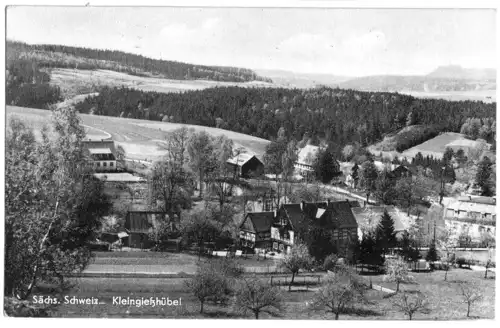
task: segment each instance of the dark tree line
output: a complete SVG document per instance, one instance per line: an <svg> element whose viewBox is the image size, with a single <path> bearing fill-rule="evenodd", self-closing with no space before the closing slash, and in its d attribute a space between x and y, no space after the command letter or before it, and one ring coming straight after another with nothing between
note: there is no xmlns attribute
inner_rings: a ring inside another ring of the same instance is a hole
<svg viewBox="0 0 500 328"><path fill-rule="evenodd" d="M261 81L272 82L270 79L256 75L254 71L248 69L233 67L208 66L196 65L174 61L161 60L148 58L143 56L119 51L75 47L60 45L31 45L23 43L8 41L7 47L11 53L30 58L35 58L41 67L91 69L109 69L136 75L160 74L167 78L183 80L198 79L205 79L219 81L234 82ZM75 60L70 56L81 57L87 60L84 62Z"/></svg>
<svg viewBox="0 0 500 328"><path fill-rule="evenodd" d="M324 140L338 149L330 149L335 153L340 153L340 147L357 142L363 146L379 141L385 134L396 131L406 126L408 114L414 112L412 119L415 124L434 126L437 132L452 131L459 132L462 125L470 117L492 117L495 112L495 105L474 101L463 101L455 102L433 99L420 99L395 93L380 93L324 88L313 89L257 88L220 87L181 93L168 93L144 92L126 88L105 88L100 89L98 96L90 97L77 106L80 112L87 113L94 109L94 113L99 115L120 116L211 126L217 126L268 139L275 139L280 127L284 127L288 139L301 140L306 137L314 143Z"/></svg>
<svg viewBox="0 0 500 328"><path fill-rule="evenodd" d="M6 78L6 104L25 107L33 107L46 109L51 104L58 102L62 100L60 89L56 86L50 85L50 77L47 73L40 71L39 67L34 61L26 60L9 60L7 63Z"/></svg>

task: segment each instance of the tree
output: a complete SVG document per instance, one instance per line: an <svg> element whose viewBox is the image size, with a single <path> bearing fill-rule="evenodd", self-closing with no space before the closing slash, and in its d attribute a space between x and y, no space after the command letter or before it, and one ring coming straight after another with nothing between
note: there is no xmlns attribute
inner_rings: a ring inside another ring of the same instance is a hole
<svg viewBox="0 0 500 328"><path fill-rule="evenodd" d="M375 165L372 161L365 161L361 166L359 174L359 184L364 190L366 194L366 202L369 203L369 197L376 189L376 180L378 176L378 171Z"/></svg>
<svg viewBox="0 0 500 328"><path fill-rule="evenodd" d="M452 148L448 147L446 147L444 154L442 159L445 164L449 163L454 156L454 152Z"/></svg>
<svg viewBox="0 0 500 328"><path fill-rule="evenodd" d="M415 296L411 296L406 292L394 297L393 302L394 307L395 307L406 315L408 316L409 320L413 320L412 319L415 313L421 312L426 313L428 312L427 303L423 295L421 294Z"/></svg>
<svg viewBox="0 0 500 328"><path fill-rule="evenodd" d="M413 282L413 278L409 275L408 264L400 257L395 259L389 259L386 263L386 270L387 274L384 277L384 281L390 281L396 283L396 293L399 292L399 288L401 283L406 283Z"/></svg>
<svg viewBox="0 0 500 328"><path fill-rule="evenodd" d="M313 163L313 167L317 180L323 183L329 183L334 178L341 174L339 164L336 160L333 154L328 150L320 150L317 155Z"/></svg>
<svg viewBox="0 0 500 328"><path fill-rule="evenodd" d="M272 142L266 146L266 151L263 158L264 160L264 164L267 173L271 174L273 177L275 195L274 199L276 208L279 208L282 197L287 196L290 192L290 186L289 181L294 171L294 164L297 160L297 144L295 140L287 142L284 136Z"/></svg>
<svg viewBox="0 0 500 328"><path fill-rule="evenodd" d="M231 293L230 282L224 271L219 268L215 263L209 263L207 264L201 264L198 268L196 274L191 278L185 282L185 287L197 298L200 303L200 313L203 313L205 302L224 303L226 302L230 293Z"/></svg>
<svg viewBox="0 0 500 328"><path fill-rule="evenodd" d="M426 261L433 262L437 261L438 258L437 253L436 245L435 241L433 241L430 246L428 252L426 256Z"/></svg>
<svg viewBox="0 0 500 328"><path fill-rule="evenodd" d="M492 189L492 184L490 178L492 174L492 164L491 160L487 157L485 155L478 165L478 169L475 178L475 182L481 189L481 195L486 196L490 196L493 194Z"/></svg>
<svg viewBox="0 0 500 328"><path fill-rule="evenodd" d="M6 261L4 294L15 296L20 299L26 299L41 278L46 281L58 280L62 287L65 274L83 271L92 257L87 243L94 239L101 224L101 218L109 212L111 205L108 198L103 192L103 183L89 174L87 161L82 144L85 133L75 112L68 108L53 109L51 129L44 127L41 132L41 142L36 142L32 131L16 118L10 120L6 140L6 147L5 250Z"/></svg>
<svg viewBox="0 0 500 328"><path fill-rule="evenodd" d="M437 236L436 240L438 248L441 254L440 255L441 261L443 261L445 272L444 280L446 281L448 272L451 268L455 261L455 255L453 251L457 244L457 235L454 226L450 225L451 226L446 226L440 230Z"/></svg>
<svg viewBox="0 0 500 328"><path fill-rule="evenodd" d="M171 218L178 209L178 207L187 208L191 207L192 183L192 178L190 174L179 166L175 161L165 160L154 163L149 178L150 200L151 204L155 206L159 203L165 213L167 213Z"/></svg>
<svg viewBox="0 0 500 328"><path fill-rule="evenodd" d="M237 289L235 297L235 305L236 311L246 314L248 310L253 313L256 319L259 319L260 313L267 313L275 316L279 314L283 306L283 299L279 289L270 285L268 282L265 282L255 276L247 278L243 278L238 289Z"/></svg>
<svg viewBox="0 0 500 328"><path fill-rule="evenodd" d="M354 186L356 189L359 180L359 176L358 171L359 171L359 167L357 163L355 163L351 170L351 176L354 182Z"/></svg>
<svg viewBox="0 0 500 328"><path fill-rule="evenodd" d="M394 187L395 184L388 171L384 169L384 171L380 173L376 181L376 189L374 194L378 201L382 203L387 205L391 205L395 204L395 202L399 197Z"/></svg>
<svg viewBox="0 0 500 328"><path fill-rule="evenodd" d="M358 255L359 260L362 264L366 264L379 267L383 265L385 260L384 259L382 251L378 244L374 233L367 232L369 233L363 233L363 236L359 246L359 257Z"/></svg>
<svg viewBox="0 0 500 328"><path fill-rule="evenodd" d="M376 233L379 237L381 241L381 245L380 246L384 254L388 253L389 248L392 248L396 246L397 241L396 237L396 233L394 229L394 222L392 218L385 208L381 218L377 227Z"/></svg>
<svg viewBox="0 0 500 328"><path fill-rule="evenodd" d="M124 149L121 145L117 145L116 148L116 157L117 161L121 162L123 163L125 159L126 153Z"/></svg>
<svg viewBox="0 0 500 328"><path fill-rule="evenodd" d="M342 150L342 155L345 161L349 161L354 157L355 153L355 147L352 145L346 145Z"/></svg>
<svg viewBox="0 0 500 328"><path fill-rule="evenodd" d="M286 255L281 261L280 266L289 271L292 275L291 282L290 280L289 290L291 290L291 286L293 285L294 279L301 269L309 269L311 263L310 256L307 246L299 243L294 245L291 249L290 253Z"/></svg>
<svg viewBox="0 0 500 328"><path fill-rule="evenodd" d="M310 307L313 309L323 309L327 312L335 313L335 320L339 320L339 315L355 304L356 304L364 300L363 293L364 287L357 275L353 273L350 269L344 267L336 270L336 273L328 273L321 287L314 295Z"/></svg>
<svg viewBox="0 0 500 328"><path fill-rule="evenodd" d="M418 249L415 244L416 244L415 237L410 234L409 232L405 232L400 242L401 249L399 253L403 258L406 262L407 261L413 262L417 260L420 254Z"/></svg>
<svg viewBox="0 0 500 328"><path fill-rule="evenodd" d="M227 160L233 157L234 154L233 149L233 141L229 139L225 136L221 135L214 140L214 147L213 158L211 161L213 167L208 170L207 176L207 180L209 184L211 193L217 197L220 211L223 211L224 205L228 202L228 198L231 196L233 188L236 185L247 187L243 181L238 180L236 175L230 166L227 165Z"/></svg>
<svg viewBox="0 0 500 328"><path fill-rule="evenodd" d="M213 168L213 153L214 147L211 136L205 131L202 131L191 134L187 144L187 149L189 156L189 165L198 175L200 185L200 189L199 194L201 198L203 195L203 184L205 181L206 176L209 170Z"/></svg>
<svg viewBox="0 0 500 328"><path fill-rule="evenodd" d="M465 316L469 317L470 315L471 306L476 302L481 300L482 299L482 295L481 295L479 286L473 282L468 281L470 282L463 282L459 284L461 293L463 300L467 305L467 315Z"/></svg>

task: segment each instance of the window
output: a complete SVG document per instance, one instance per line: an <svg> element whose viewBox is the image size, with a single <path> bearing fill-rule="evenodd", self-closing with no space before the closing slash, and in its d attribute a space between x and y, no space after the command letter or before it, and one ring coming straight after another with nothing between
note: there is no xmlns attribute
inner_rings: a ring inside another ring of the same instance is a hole
<svg viewBox="0 0 500 328"><path fill-rule="evenodd" d="M113 167L114 165L114 163L112 162L110 162L110 167Z"/></svg>
<svg viewBox="0 0 500 328"><path fill-rule="evenodd" d="M105 163L104 161L103 166L106 167L107 165L106 161Z"/></svg>
<svg viewBox="0 0 500 328"><path fill-rule="evenodd" d="M97 167L100 167L100 162L97 162Z"/></svg>

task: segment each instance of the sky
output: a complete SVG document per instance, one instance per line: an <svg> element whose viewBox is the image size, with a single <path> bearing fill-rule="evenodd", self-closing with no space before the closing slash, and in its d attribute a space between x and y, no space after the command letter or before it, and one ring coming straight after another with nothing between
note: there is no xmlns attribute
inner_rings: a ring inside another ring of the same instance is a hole
<svg viewBox="0 0 500 328"><path fill-rule="evenodd" d="M398 9L242 8L104 7L7 7L7 39L21 41L33 44L60 44L93 48L118 50L140 54L153 58L208 65L235 66L256 69L286 70L301 73L320 73L347 76L386 75L424 75L443 65L459 65L472 68L496 68L496 12L491 9Z"/></svg>

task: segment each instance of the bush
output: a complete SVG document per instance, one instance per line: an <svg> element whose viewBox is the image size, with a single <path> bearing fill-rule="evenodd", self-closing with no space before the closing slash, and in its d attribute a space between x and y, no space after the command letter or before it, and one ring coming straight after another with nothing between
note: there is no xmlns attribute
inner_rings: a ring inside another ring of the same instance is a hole
<svg viewBox="0 0 500 328"><path fill-rule="evenodd" d="M470 269L471 261L464 258L465 257L460 257L456 260L456 264L460 267L458 268L461 268L465 266L469 267Z"/></svg>
<svg viewBox="0 0 500 328"><path fill-rule="evenodd" d="M52 310L48 307L44 307L36 306L32 304L28 301L20 301L15 298L11 297L4 297L4 315L11 317L49 317Z"/></svg>

